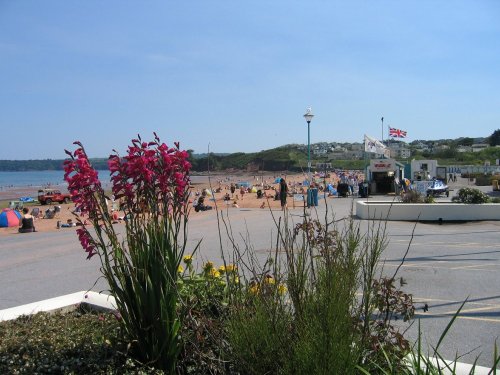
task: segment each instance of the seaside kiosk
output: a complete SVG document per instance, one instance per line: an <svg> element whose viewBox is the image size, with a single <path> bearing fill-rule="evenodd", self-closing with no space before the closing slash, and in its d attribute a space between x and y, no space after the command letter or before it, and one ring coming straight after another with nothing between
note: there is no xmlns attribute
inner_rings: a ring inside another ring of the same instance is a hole
<svg viewBox="0 0 500 375"><path fill-rule="evenodd" d="M396 193L396 185L395 181L398 182L404 177L404 165L398 162L394 159L372 159L368 168L368 181L370 181L370 189L372 194L381 194Z"/></svg>

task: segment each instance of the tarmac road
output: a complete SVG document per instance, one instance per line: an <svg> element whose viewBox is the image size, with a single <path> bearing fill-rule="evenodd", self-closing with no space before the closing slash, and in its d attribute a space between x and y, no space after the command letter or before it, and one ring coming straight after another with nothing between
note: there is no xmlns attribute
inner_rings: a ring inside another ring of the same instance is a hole
<svg viewBox="0 0 500 375"><path fill-rule="evenodd" d="M500 222L477 222L445 224L417 224L406 222L387 222L389 244L383 255L385 260L384 273L391 276L401 262L411 240L411 245L405 261L398 274L406 283L404 290L413 294L422 331L425 345L435 345L441 332L464 300L469 300L440 348L440 353L447 359L455 358L456 352L463 354L479 348L461 358L462 362L472 363L477 355L481 354L478 364L490 366L495 341L500 335ZM88 289L99 291L106 290L106 283L100 278L98 257L87 260L72 229L49 233L3 236L0 245L0 309L7 308ZM251 250L261 261L265 259L275 240L276 230L272 215L278 220L283 212L254 209L232 209L218 213L230 216L226 222L239 246L243 249L245 237L251 245ZM198 241L202 240L197 258L199 262L209 259L220 265L220 248L231 249L231 241L227 238L225 226L221 221L222 240L220 240L215 211L192 213L190 219L189 248L193 249ZM329 212L334 212L337 219L350 215L354 199L348 198L327 199ZM300 221L303 209L289 209L291 220L295 222ZM320 206L310 212L323 218L325 211L325 201L320 199ZM409 331L410 337L417 338L417 325L417 320ZM370 223L366 221L360 221L361 228L366 229ZM377 196L369 199L388 200L393 198ZM426 303L429 311L422 310Z"/></svg>

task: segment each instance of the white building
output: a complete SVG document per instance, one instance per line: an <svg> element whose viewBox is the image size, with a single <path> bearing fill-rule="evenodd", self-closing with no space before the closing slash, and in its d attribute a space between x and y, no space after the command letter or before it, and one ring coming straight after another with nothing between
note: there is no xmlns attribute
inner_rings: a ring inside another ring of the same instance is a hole
<svg viewBox="0 0 500 375"><path fill-rule="evenodd" d="M474 144L470 147L472 148L472 152L479 152L489 147L489 145L487 144Z"/></svg>

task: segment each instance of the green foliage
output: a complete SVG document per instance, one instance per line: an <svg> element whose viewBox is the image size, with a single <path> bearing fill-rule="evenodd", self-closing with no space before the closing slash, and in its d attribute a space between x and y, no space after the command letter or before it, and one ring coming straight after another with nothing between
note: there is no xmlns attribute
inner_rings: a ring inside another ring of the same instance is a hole
<svg viewBox="0 0 500 375"><path fill-rule="evenodd" d="M226 155L219 155L211 154L205 157L190 160L193 166L193 170L201 172L206 171L209 166L211 170L239 169L244 170L253 165L257 169L272 171L289 170L293 170L298 171L307 164L307 155L302 151L295 148L281 147L269 150L265 150L257 153L237 153Z"/></svg>
<svg viewBox="0 0 500 375"><path fill-rule="evenodd" d="M471 188L461 188L458 192L456 196L452 199L454 202L470 204L478 204L487 203L491 200L486 194L481 191L477 189Z"/></svg>
<svg viewBox="0 0 500 375"><path fill-rule="evenodd" d="M477 174L475 177L475 185L478 186L491 186L492 184L492 180L499 180L500 178L500 176L494 176L481 174Z"/></svg>
<svg viewBox="0 0 500 375"><path fill-rule="evenodd" d="M322 374L333 373L352 374L357 373L356 364L369 361L380 362L381 348L386 349L401 362L411 346L391 324L394 314L409 317L413 314L411 296L403 293L395 288L393 278L377 281L376 275L381 253L386 245L384 230L372 228L372 235L364 237L360 234L358 226L351 218L342 231L328 223L323 224L306 216L303 222L291 229L286 226L280 228L280 237L277 242L276 254L285 254L281 264L277 256L274 261L266 263L261 270L251 269L252 280L232 311L228 326L228 338L236 368L241 368L243 374L292 374L301 373ZM287 292L284 300L277 282L269 284L269 274L277 275L276 280L286 280ZM361 301L358 296L360 290L362 294Z"/></svg>
<svg viewBox="0 0 500 375"><path fill-rule="evenodd" d="M192 263L192 255L188 255L183 258L188 270L180 266L178 284L181 303L178 304L179 315L184 316L181 334L182 350L177 367L177 373L185 374L200 373L202 368L204 373L217 374L226 374L232 361L223 360L223 356L230 351L227 341L227 336L225 332L225 325L229 312L229 302L231 294L238 293L239 287L239 279L236 266L228 264L215 269L211 262L206 262L202 270L196 273Z"/></svg>
<svg viewBox="0 0 500 375"><path fill-rule="evenodd" d="M435 197L433 195L429 195L424 198L424 203L435 203Z"/></svg>
<svg viewBox="0 0 500 375"><path fill-rule="evenodd" d="M406 203L432 203L430 202L426 202L426 198L416 190L410 190L401 194L401 202Z"/></svg>
<svg viewBox="0 0 500 375"><path fill-rule="evenodd" d="M500 145L500 129L497 129L491 134L489 138L489 142L490 146L495 146Z"/></svg>
<svg viewBox="0 0 500 375"><path fill-rule="evenodd" d="M468 146L472 146L474 143L474 139L469 137L465 137L463 138L459 138L456 143L458 144L456 145Z"/></svg>
<svg viewBox="0 0 500 375"><path fill-rule="evenodd" d="M30 316L24 316L12 321L0 322L0 374L40 374L44 373L67 374L109 374L113 373L128 374L162 374L162 372L134 361L127 356L127 344L120 340L120 327L115 315L110 313L94 313L86 311L80 308L68 313L57 313L53 314L41 313Z"/></svg>
<svg viewBox="0 0 500 375"><path fill-rule="evenodd" d="M260 295L243 299L244 304L236 304L231 311L231 317L227 325L228 337L231 347L232 358L237 368L241 369L241 374L277 374L287 367L286 359L291 357L290 351L293 346L293 338L291 329L291 318L290 313L283 304Z"/></svg>
<svg viewBox="0 0 500 375"><path fill-rule="evenodd" d="M64 160L60 159L46 159L42 160L0 160L0 171L40 171L63 170L63 166ZM91 159L92 163L97 170L108 170L107 159L101 158L97 158L95 159Z"/></svg>

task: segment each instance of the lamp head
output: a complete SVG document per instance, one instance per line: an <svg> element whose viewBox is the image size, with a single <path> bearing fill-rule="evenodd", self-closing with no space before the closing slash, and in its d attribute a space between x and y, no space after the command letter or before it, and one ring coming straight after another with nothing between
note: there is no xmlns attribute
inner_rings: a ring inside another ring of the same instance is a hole
<svg viewBox="0 0 500 375"><path fill-rule="evenodd" d="M312 112L312 108L310 107L308 107L306 111L306 114L304 114L304 117L307 123L309 123L313 120L312 119L314 116Z"/></svg>

